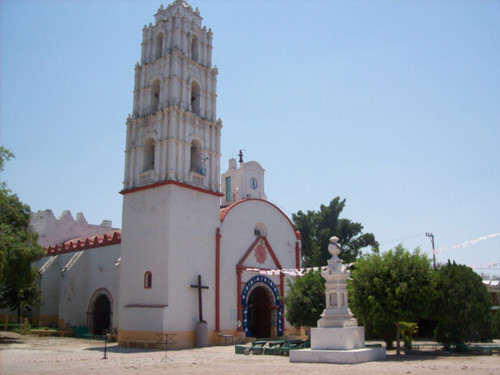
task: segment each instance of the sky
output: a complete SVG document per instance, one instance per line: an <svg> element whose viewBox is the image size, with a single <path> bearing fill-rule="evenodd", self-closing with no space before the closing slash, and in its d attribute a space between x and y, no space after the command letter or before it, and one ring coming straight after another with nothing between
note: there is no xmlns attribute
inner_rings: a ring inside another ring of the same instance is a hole
<svg viewBox="0 0 500 375"><path fill-rule="evenodd" d="M204 25L213 30L213 64L219 68L217 114L222 120L221 173L227 169L229 159L243 149L245 161L256 160L264 167L266 196L289 216L298 211L316 210L338 196L347 201L341 216L362 224L365 232L373 232L383 252L401 243L410 250L419 247L432 257L429 233L435 236L436 262L442 263L452 260L490 274L500 274L500 1L435 1L221 0L190 0L189 5L200 10ZM57 217L65 210L83 213L89 223L98 224L111 219L114 227L121 227L122 195L126 117L132 110L134 67L140 57L143 26L153 21L160 1L8 0L0 1L0 143L16 153L0 177L34 211L51 209Z"/></svg>

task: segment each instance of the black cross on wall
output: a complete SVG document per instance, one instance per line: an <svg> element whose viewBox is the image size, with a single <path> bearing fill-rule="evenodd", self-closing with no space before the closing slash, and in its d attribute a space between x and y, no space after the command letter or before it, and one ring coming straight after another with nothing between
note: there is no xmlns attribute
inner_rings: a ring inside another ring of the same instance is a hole
<svg viewBox="0 0 500 375"><path fill-rule="evenodd" d="M202 309L202 289L209 289L209 287L207 286L203 286L201 280L201 275L198 275L198 281L197 285L190 285L191 288L196 288L198 289L198 293L199 313L199 322L202 322L203 320Z"/></svg>

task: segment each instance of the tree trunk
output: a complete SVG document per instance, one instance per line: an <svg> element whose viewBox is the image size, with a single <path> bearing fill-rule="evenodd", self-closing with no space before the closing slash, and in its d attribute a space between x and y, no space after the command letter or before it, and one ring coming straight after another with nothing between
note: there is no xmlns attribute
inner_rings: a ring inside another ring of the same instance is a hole
<svg viewBox="0 0 500 375"><path fill-rule="evenodd" d="M18 328L22 327L21 326L21 309L19 304L17 307L17 312Z"/></svg>
<svg viewBox="0 0 500 375"><path fill-rule="evenodd" d="M401 349L400 343L401 325L399 321L396 324L396 328L397 328L396 332L397 350L397 354L399 357Z"/></svg>

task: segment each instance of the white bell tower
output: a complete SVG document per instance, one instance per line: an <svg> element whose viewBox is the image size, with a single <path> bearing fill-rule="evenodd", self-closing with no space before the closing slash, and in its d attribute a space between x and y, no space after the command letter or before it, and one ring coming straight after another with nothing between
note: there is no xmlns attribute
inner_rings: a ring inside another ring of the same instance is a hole
<svg viewBox="0 0 500 375"><path fill-rule="evenodd" d="M166 8L160 7L155 17L155 25L150 24L143 28L141 63L136 63L133 108L133 113L127 120L126 158L125 162L124 191L169 180L192 185L215 192L219 192L220 164L220 136L222 125L221 121L216 119L216 93L217 67L212 67L212 32L201 26L202 19L198 10L194 11L185 1L178 0Z"/></svg>
<svg viewBox="0 0 500 375"><path fill-rule="evenodd" d="M202 17L184 1L176 0L166 8L160 7L155 17L155 23L144 27L143 32L141 62L136 64L133 112L126 121L127 129L123 194L122 236L120 269L119 324L118 340L121 346L132 340L158 340L159 335L168 332L180 332L175 339L179 346L193 346L190 340L198 319L198 302L191 287L199 274L209 289L204 291L203 314L208 323L208 330L215 330L215 303L212 294L215 290L215 239L220 220L220 142L222 123L216 119L216 88L217 68L212 66L212 32L201 25Z"/></svg>

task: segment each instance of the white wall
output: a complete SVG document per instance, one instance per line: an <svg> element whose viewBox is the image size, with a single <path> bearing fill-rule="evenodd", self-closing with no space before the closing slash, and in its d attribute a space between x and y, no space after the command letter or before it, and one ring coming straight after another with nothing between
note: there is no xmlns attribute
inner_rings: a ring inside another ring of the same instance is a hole
<svg viewBox="0 0 500 375"><path fill-rule="evenodd" d="M202 282L211 288L203 293L203 318L209 322L208 329L214 329L214 303L215 239L216 229L219 223L219 197L173 184L157 187L124 195L122 245L121 277L120 328L124 330L173 331L193 330L198 319L198 302L196 289L190 288L190 284L195 284L199 273L202 277ZM152 272L153 284L152 289L144 289L144 275L146 271ZM141 305L141 307L125 307L129 305ZM151 314L155 315L156 319L147 318Z"/></svg>
<svg viewBox="0 0 500 375"><path fill-rule="evenodd" d="M48 209L43 211L39 211L31 214L30 223L39 235L38 242L42 247L46 247L62 243L68 240L81 237L89 237L109 232L115 229L111 227L111 221L105 219L100 225L88 224L82 213L77 213L75 220L69 210L64 211L59 218L56 218L52 211Z"/></svg>
<svg viewBox="0 0 500 375"><path fill-rule="evenodd" d="M267 231L266 237L279 262L283 268L295 268L295 250L296 238L295 231L288 220L280 210L270 203L266 201L250 199L243 201L231 208L221 225L221 299L220 303L221 309L221 329L236 329L237 325L236 311L240 296L237 296L236 266L255 240L254 228L258 223L264 224ZM244 272L242 276L242 282L246 282L257 273ZM268 276L276 285L280 284L279 276ZM265 265L270 265L268 258ZM249 259L248 264L255 260ZM263 265L254 264L262 268Z"/></svg>
<svg viewBox="0 0 500 375"><path fill-rule="evenodd" d="M111 294L112 300L112 328L117 328L118 324L118 319L117 314L118 310L119 292L118 278L119 266L114 265L120 256L120 244L85 250L82 251L81 255L73 265L67 271L62 272L61 281L61 290L59 308L59 318L64 320L65 324L73 326L88 326L87 314L92 297L97 290L102 289L106 289ZM77 252L73 252L65 255L77 256Z"/></svg>

